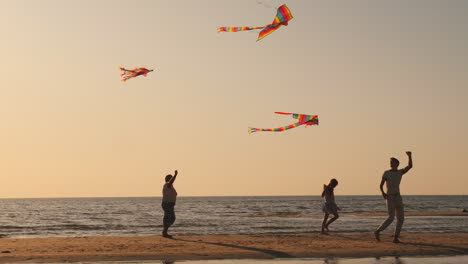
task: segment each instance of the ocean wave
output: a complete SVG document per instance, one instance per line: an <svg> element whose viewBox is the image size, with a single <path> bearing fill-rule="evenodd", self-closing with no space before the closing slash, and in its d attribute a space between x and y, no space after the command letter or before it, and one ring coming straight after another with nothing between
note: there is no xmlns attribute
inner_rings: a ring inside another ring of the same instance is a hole
<svg viewBox="0 0 468 264"><path fill-rule="evenodd" d="M6 226L2 225L1 227L0 225L0 230L5 229L22 229L29 228L31 227L25 226L8 226L8 225Z"/></svg>
<svg viewBox="0 0 468 264"><path fill-rule="evenodd" d="M302 212L293 212L287 211L289 212L271 212L253 213L247 215L250 217L288 217L299 216L303 214Z"/></svg>

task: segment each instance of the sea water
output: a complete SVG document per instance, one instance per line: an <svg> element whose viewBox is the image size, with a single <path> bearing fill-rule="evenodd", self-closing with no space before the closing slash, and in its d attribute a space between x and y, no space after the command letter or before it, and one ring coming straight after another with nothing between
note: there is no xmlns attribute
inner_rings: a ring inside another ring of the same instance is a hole
<svg viewBox="0 0 468 264"><path fill-rule="evenodd" d="M161 231L163 214L160 197L147 197L143 198L74 198L52 199L0 199L0 236L13 238L20 237L61 237L159 235ZM317 196L282 196L278 197L178 197L176 208L177 219L171 231L175 235L277 234L305 234L319 231L323 217L321 210L322 198ZM329 228L335 231L345 233L371 232L384 220L386 216L366 216L362 213L386 213L385 200L380 196L336 196L336 202L342 209L339 220ZM468 214L464 215L450 216L406 216L402 232L468 233ZM405 212L427 212L450 211L459 212L468 207L468 196L404 196ZM393 232L392 227L385 232Z"/></svg>

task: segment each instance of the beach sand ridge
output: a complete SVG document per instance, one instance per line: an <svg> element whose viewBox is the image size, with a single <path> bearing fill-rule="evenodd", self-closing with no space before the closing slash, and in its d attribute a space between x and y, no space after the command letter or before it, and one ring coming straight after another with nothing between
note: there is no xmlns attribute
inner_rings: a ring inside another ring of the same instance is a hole
<svg viewBox="0 0 468 264"><path fill-rule="evenodd" d="M315 233L299 235L224 235L202 236L176 236L172 239L166 239L159 236L105 237L43 238L6 238L0 239L0 251L6 253L0 253L0 263L23 262L76 262L101 261L175 260L232 259L306 258L355 257L411 256L434 255L459 255L468 254L468 234L428 233L404 233L400 239L404 242L400 244L391 243L391 234L382 234L382 242L376 242L371 233L351 234L337 234L323 235Z"/></svg>

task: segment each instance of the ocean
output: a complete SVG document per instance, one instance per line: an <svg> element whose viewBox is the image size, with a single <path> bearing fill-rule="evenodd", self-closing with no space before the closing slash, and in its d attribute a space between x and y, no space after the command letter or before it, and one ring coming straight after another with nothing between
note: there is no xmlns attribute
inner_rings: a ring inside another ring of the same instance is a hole
<svg viewBox="0 0 468 264"><path fill-rule="evenodd" d="M30 199L0 199L0 236L13 238L32 237L61 237L157 235L161 234L163 212L160 205L161 197L142 197L140 198L64 198ZM302 234L319 232L323 216L321 210L322 198L317 196L281 196L277 197L178 197L176 208L177 221L170 231L175 235L215 235L238 234L258 235L271 234ZM386 212L385 200L380 196L336 196L336 202L342 208L339 219L330 226L330 230L343 233L372 232L386 217L372 214ZM414 216L406 216L402 232L468 233L468 213L464 215L440 216L436 215ZM468 209L468 195L458 196L404 196L405 212L444 212L451 211L461 213L463 209ZM387 234L393 231L394 223L386 230Z"/></svg>

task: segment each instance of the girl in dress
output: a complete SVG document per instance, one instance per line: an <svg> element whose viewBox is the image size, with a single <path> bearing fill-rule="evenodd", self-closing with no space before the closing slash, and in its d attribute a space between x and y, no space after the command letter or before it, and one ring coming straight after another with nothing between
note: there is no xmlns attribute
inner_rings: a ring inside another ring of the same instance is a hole
<svg viewBox="0 0 468 264"><path fill-rule="evenodd" d="M324 218L322 224L321 233L326 235L328 231L329 232L328 226L332 223L339 218L338 212L336 211L341 210L336 204L335 201L334 192L334 188L338 185L338 181L335 179L331 179L328 185L324 184L323 189L322 195L321 195L324 199L325 201L322 206L322 211L325 213ZM328 219L328 218L331 213L335 216L329 220Z"/></svg>

